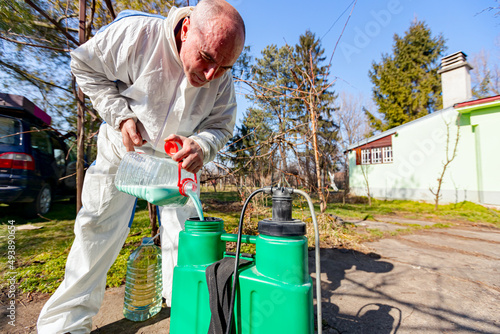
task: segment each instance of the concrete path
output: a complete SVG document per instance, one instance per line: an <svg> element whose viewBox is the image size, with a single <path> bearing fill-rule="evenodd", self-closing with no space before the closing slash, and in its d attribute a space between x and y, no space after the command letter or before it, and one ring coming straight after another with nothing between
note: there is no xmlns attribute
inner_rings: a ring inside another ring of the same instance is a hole
<svg viewBox="0 0 500 334"><path fill-rule="evenodd" d="M322 250L322 264L323 316L328 325L324 333L362 334L407 333L500 333L500 229L477 228L453 228L424 230L415 234L383 239L376 242L364 244L372 251L367 255L354 251L330 250Z"/></svg>
<svg viewBox="0 0 500 334"><path fill-rule="evenodd" d="M486 227L454 227L441 229L427 229L366 244L367 254L352 250L321 249L324 333L360 334L419 333L477 333L500 334L500 230ZM124 319L122 314L124 287L107 289L102 309L93 320L93 333L129 334L136 333L168 333L170 309L165 308L154 318L142 323L135 323ZM25 327L9 328L8 333L35 333L36 318L46 298L20 306L18 314L19 323L24 323ZM385 220L377 218L377 222L363 222L363 227L391 231L403 224L415 224L419 222L409 220L394 222L393 218ZM314 272L314 252L309 252L310 271ZM7 328L0 323L0 332Z"/></svg>

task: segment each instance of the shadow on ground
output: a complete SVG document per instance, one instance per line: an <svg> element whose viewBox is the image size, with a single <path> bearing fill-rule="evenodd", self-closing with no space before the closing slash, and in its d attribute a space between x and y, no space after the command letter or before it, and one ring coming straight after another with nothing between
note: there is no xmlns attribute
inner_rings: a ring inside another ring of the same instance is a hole
<svg viewBox="0 0 500 334"><path fill-rule="evenodd" d="M91 334L119 333L122 334L131 334L142 333L141 329L147 327L152 326L156 324L165 320L170 317L170 307L163 307L159 313L152 318L142 322L136 322L123 318L114 322L105 325L92 331ZM144 333L148 332L150 331L145 330Z"/></svg>
<svg viewBox="0 0 500 334"><path fill-rule="evenodd" d="M382 334L395 333L399 327L401 319L401 311L389 305L378 303L369 303L360 308L356 315L348 315L339 313L339 306L332 302L331 299L341 302L343 297L334 296L335 292L346 278L346 274L350 271L361 271L376 274L387 273L394 269L394 265L381 259L380 255L373 253L366 254L354 250L342 249L321 249L322 269L322 304L324 331L328 333L373 333ZM338 320L349 325L341 329ZM313 257L315 253L310 252L310 256ZM309 261L311 265L314 261ZM311 272L314 268L310 268Z"/></svg>
<svg viewBox="0 0 500 334"><path fill-rule="evenodd" d="M412 260L418 261L423 255L405 254L409 261L402 262L391 260L386 261L379 255L375 253L366 254L352 250L336 249L321 249L323 332L327 334L357 334L428 333L500 333L499 323L491 318L498 292L476 281L469 281L444 273L445 264L437 263L428 267L415 264ZM453 253L442 259L456 270L461 270L458 264L452 263ZM310 252L310 270L313 271L313 253ZM406 253L404 249L393 248L394 253ZM481 312L476 312L473 305L482 308ZM434 256L441 258L439 254L433 253Z"/></svg>
<svg viewBox="0 0 500 334"><path fill-rule="evenodd" d="M15 220L16 225L20 225L28 223L42 223L47 222L51 220L74 220L76 216L76 205L68 200L57 200L52 203L50 211L43 217L32 218L28 218L23 215L23 204L13 205L4 205L0 206L0 217L3 217L2 223L7 223L8 220Z"/></svg>

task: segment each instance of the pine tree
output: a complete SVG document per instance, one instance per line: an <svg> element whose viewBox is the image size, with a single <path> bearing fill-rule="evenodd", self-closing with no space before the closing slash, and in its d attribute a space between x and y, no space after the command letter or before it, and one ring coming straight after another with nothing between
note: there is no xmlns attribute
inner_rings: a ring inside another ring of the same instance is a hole
<svg viewBox="0 0 500 334"><path fill-rule="evenodd" d="M317 135L320 154L320 159L319 164L322 170L327 169L332 166L337 154L337 130L338 126L333 122L334 102L337 96L334 91L330 89L326 89L330 84L327 80L329 73L329 67L325 62L324 50L321 46L320 40L316 38L315 34L310 31L306 31L299 39L299 43L295 47L295 67L294 72L297 76L300 83L298 89L304 92L315 91L323 91L315 97L313 102L317 111ZM316 175L313 151L310 128L297 128L299 134L303 136L308 144L302 158L302 165L305 166L304 171L311 184L315 184ZM306 123L310 122L310 111L306 105L304 99L294 100L297 106L296 111L297 120L301 123Z"/></svg>
<svg viewBox="0 0 500 334"><path fill-rule="evenodd" d="M403 124L438 110L442 107L441 89L440 78L438 74L439 61L445 49L445 41L442 35L432 38L430 29L424 22L415 20L411 24L403 37L395 34L392 55L384 54L380 63L372 62L372 70L368 72L374 86L373 91L374 100L383 119L379 119L370 113L366 112L372 127L376 131L383 131Z"/></svg>
<svg viewBox="0 0 500 334"><path fill-rule="evenodd" d="M326 197L321 175L326 173L325 169L332 170L337 150L336 144L337 126L332 120L333 104L336 97L332 89L333 83L328 81L329 66L324 65L325 57L320 42L312 32L308 31L299 37L296 47L269 45L261 53L262 57L255 59L250 69L250 62L244 61L238 63L237 73L246 73L245 81L251 89L251 93L245 96L255 104L249 111L242 127L238 129L238 136L242 137L250 128L256 131L252 136L253 143L261 148L258 155L248 149L242 151L246 144L242 139L243 148L235 143L235 149L232 153L234 158L241 159L241 155L265 157L265 164L270 165L272 170L279 173L281 177L297 175L299 163L310 188L319 192L322 210L326 209ZM248 122L258 119L261 123L252 125ZM233 166L240 166L239 161L233 161Z"/></svg>
<svg viewBox="0 0 500 334"><path fill-rule="evenodd" d="M276 158L273 154L273 141L269 139L273 133L267 124L265 112L259 109L249 108L242 123L236 127L234 136L229 140L227 153L229 158L224 160L230 160L233 170L236 174L250 178L250 183L257 186L264 186L269 185L262 182L260 182L273 172L273 167L276 163Z"/></svg>

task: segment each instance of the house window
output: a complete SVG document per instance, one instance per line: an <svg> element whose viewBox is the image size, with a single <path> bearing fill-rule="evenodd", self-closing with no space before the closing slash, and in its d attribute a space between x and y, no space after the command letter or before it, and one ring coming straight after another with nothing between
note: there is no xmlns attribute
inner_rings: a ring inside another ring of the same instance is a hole
<svg viewBox="0 0 500 334"><path fill-rule="evenodd" d="M377 163L381 163L382 161L382 152L381 148L374 148L372 149L371 150L371 159L373 164Z"/></svg>
<svg viewBox="0 0 500 334"><path fill-rule="evenodd" d="M393 161L392 148L391 146L387 146L382 148L383 156L383 163L392 163Z"/></svg>
<svg viewBox="0 0 500 334"><path fill-rule="evenodd" d="M361 164L370 164L370 149L362 149L361 152Z"/></svg>
<svg viewBox="0 0 500 334"><path fill-rule="evenodd" d="M392 163L393 161L393 157L392 146L386 146L384 147L379 147L362 149L358 151L357 160L357 164L361 163L363 165L371 164Z"/></svg>

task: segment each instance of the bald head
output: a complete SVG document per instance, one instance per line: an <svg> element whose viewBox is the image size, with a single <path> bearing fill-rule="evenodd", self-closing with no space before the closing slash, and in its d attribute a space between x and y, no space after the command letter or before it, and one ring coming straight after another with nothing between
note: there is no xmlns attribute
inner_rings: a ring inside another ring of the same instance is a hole
<svg viewBox="0 0 500 334"><path fill-rule="evenodd" d="M228 29L229 28L243 35L243 41L245 37L245 26L242 18L236 9L225 0L201 0L196 6L193 11L192 16L193 23L197 28L202 29L206 26L207 22L215 20L228 19Z"/></svg>
<svg viewBox="0 0 500 334"><path fill-rule="evenodd" d="M180 41L180 57L183 64L185 74L192 85L199 88L210 81L218 78L231 68L238 58L244 47L245 35L245 26L240 14L228 3L224 0L202 0L194 9L190 17L185 19L181 28Z"/></svg>

